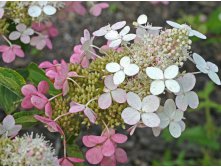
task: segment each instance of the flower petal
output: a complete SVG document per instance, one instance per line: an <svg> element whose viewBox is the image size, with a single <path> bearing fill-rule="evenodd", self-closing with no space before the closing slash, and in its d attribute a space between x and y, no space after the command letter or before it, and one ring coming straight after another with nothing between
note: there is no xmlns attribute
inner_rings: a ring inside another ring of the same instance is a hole
<svg viewBox="0 0 221 167"><path fill-rule="evenodd" d="M130 65L130 57L126 56L125 55L122 59L121 57L120 64L121 66L125 68Z"/></svg>
<svg viewBox="0 0 221 167"><path fill-rule="evenodd" d="M6 63L10 63L14 61L15 59L15 54L12 50L12 49L7 50L9 51L3 52L2 57L4 62Z"/></svg>
<svg viewBox="0 0 221 167"><path fill-rule="evenodd" d="M22 41L25 45L26 44L30 43L30 37L27 35L23 35L25 34L21 35L21 39L20 37L21 43Z"/></svg>
<svg viewBox="0 0 221 167"><path fill-rule="evenodd" d="M211 62L207 62L207 65L212 72L218 72L218 70L219 70L217 65Z"/></svg>
<svg viewBox="0 0 221 167"><path fill-rule="evenodd" d="M147 96L143 99L142 104L142 111L148 112L152 112L156 111L159 107L160 105L160 99L156 96L152 95L148 95L150 96Z"/></svg>
<svg viewBox="0 0 221 167"><path fill-rule="evenodd" d="M146 15L144 14L143 14L139 16L137 20L137 23L141 25L144 24L146 24L148 19Z"/></svg>
<svg viewBox="0 0 221 167"><path fill-rule="evenodd" d="M132 107L138 110L140 110L142 105L142 103L140 97L136 94L132 92L128 92L126 97L127 99L127 103Z"/></svg>
<svg viewBox="0 0 221 167"><path fill-rule="evenodd" d="M110 90L115 90L117 87L117 85L115 85L113 79L113 75L109 75L105 77L104 82L105 86Z"/></svg>
<svg viewBox="0 0 221 167"><path fill-rule="evenodd" d="M175 122L171 122L169 126L169 130L171 135L175 138L178 138L181 134L181 125L180 127L179 123Z"/></svg>
<svg viewBox="0 0 221 167"><path fill-rule="evenodd" d="M110 139L105 140L107 141L102 145L102 153L103 155L108 157L112 156L115 152L115 147L113 143Z"/></svg>
<svg viewBox="0 0 221 167"><path fill-rule="evenodd" d="M15 40L19 39L19 38L21 35L21 33L17 31L14 31L10 33L9 38L11 40Z"/></svg>
<svg viewBox="0 0 221 167"><path fill-rule="evenodd" d="M128 66L124 68L124 73L128 76L132 76L136 75L139 71L139 67L135 64L129 64Z"/></svg>
<svg viewBox="0 0 221 167"><path fill-rule="evenodd" d="M130 29L130 27L129 26L125 26L120 32L119 34L122 36L124 36L129 33Z"/></svg>
<svg viewBox="0 0 221 167"><path fill-rule="evenodd" d="M147 76L151 78L152 79L163 79L164 78L163 71L161 69L154 67L148 67L147 66L146 71Z"/></svg>
<svg viewBox="0 0 221 167"><path fill-rule="evenodd" d="M164 77L167 79L172 79L176 77L178 75L179 69L177 65L172 65L168 67L167 67L164 72Z"/></svg>
<svg viewBox="0 0 221 167"><path fill-rule="evenodd" d="M196 66L201 72L206 73L208 72L207 68L207 64L205 60L198 54L197 53L193 53L193 59L196 64Z"/></svg>
<svg viewBox="0 0 221 167"><path fill-rule="evenodd" d="M8 115L3 119L3 123L2 121L3 125L3 127L8 131L12 129L15 125L15 121L13 116L12 115Z"/></svg>
<svg viewBox="0 0 221 167"><path fill-rule="evenodd" d="M145 113L141 114L141 116L143 123L147 126L152 128L153 127L158 127L160 124L160 119L157 114L153 113Z"/></svg>
<svg viewBox="0 0 221 167"><path fill-rule="evenodd" d="M116 166L116 160L114 155L113 155L109 157L104 157L101 162L100 165L103 166Z"/></svg>
<svg viewBox="0 0 221 167"><path fill-rule="evenodd" d="M112 40L110 41L115 40L119 38L119 35L117 31L113 30L109 31L105 36L105 38L108 40Z"/></svg>
<svg viewBox="0 0 221 167"><path fill-rule="evenodd" d="M30 109L34 106L33 105L31 102L31 97L29 96L25 96L27 97L23 97L25 98L23 99L21 104L22 108L26 109Z"/></svg>
<svg viewBox="0 0 221 167"><path fill-rule="evenodd" d="M89 149L86 153L86 158L88 162L94 165L99 164L103 158L103 153L102 155L101 147L99 146L97 147L96 147Z"/></svg>
<svg viewBox="0 0 221 167"><path fill-rule="evenodd" d="M8 131L8 136L13 137L17 135L18 133L22 128L22 126L20 125L15 125L13 128Z"/></svg>
<svg viewBox="0 0 221 167"><path fill-rule="evenodd" d="M175 100L177 107L183 111L187 111L186 110L188 106L188 101L187 103L188 97L187 99L186 95L182 94L181 95L177 95Z"/></svg>
<svg viewBox="0 0 221 167"><path fill-rule="evenodd" d="M113 100L117 102L118 103L125 103L126 101L126 91L122 89L119 89L118 87L118 89L111 91L111 94L113 98Z"/></svg>
<svg viewBox="0 0 221 167"><path fill-rule="evenodd" d="M21 90L22 94L25 96L27 96L32 95L32 94L37 92L36 88L32 85L30 84L26 84L28 85L24 85Z"/></svg>
<svg viewBox="0 0 221 167"><path fill-rule="evenodd" d="M198 31L194 30L191 30L191 33L195 34L193 35L201 39L206 39L207 37L203 34Z"/></svg>
<svg viewBox="0 0 221 167"><path fill-rule="evenodd" d="M174 114L176 110L176 106L173 100L174 99L167 99L164 105L164 110L163 111L169 118L173 118L172 117Z"/></svg>
<svg viewBox="0 0 221 167"><path fill-rule="evenodd" d="M177 122L182 120L183 118L184 112L178 109L174 112L176 113L174 114L172 119Z"/></svg>
<svg viewBox="0 0 221 167"><path fill-rule="evenodd" d="M108 93L105 93L100 96L98 100L98 104L101 109L106 109L110 107L112 103L112 100L111 95L108 91Z"/></svg>
<svg viewBox="0 0 221 167"><path fill-rule="evenodd" d="M196 81L196 79L195 75L192 74L192 73L188 73L186 74L182 77L178 78L178 81L181 87L181 91L186 92L187 92L193 89L195 85Z"/></svg>
<svg viewBox="0 0 221 167"><path fill-rule="evenodd" d="M175 22L167 20L166 23L173 27L179 29L183 27L179 24Z"/></svg>
<svg viewBox="0 0 221 167"><path fill-rule="evenodd" d="M47 5L43 7L43 10L45 14L50 16L55 14L56 12L56 8L52 6L48 5Z"/></svg>
<svg viewBox="0 0 221 167"><path fill-rule="evenodd" d="M159 136L161 132L161 128L159 127L153 127L152 130L154 136L157 137Z"/></svg>
<svg viewBox="0 0 221 167"><path fill-rule="evenodd" d="M188 104L190 107L190 108L195 109L197 108L199 104L199 100L198 96L195 92L191 91L187 93L186 92L186 97Z"/></svg>
<svg viewBox="0 0 221 167"><path fill-rule="evenodd" d="M134 125L140 121L140 113L136 110L130 107L125 108L122 112L121 115L121 116L125 123L130 125Z"/></svg>
<svg viewBox="0 0 221 167"><path fill-rule="evenodd" d="M88 136L83 136L82 140L83 144L87 147L93 147L99 144L102 144L106 139L107 141L107 137L103 136L100 136L90 135Z"/></svg>
<svg viewBox="0 0 221 167"><path fill-rule="evenodd" d="M42 9L38 6L34 5L34 6L29 7L28 12L28 14L32 17L39 17L41 15Z"/></svg>
<svg viewBox="0 0 221 167"><path fill-rule="evenodd" d="M106 66L106 69L107 71L112 73L116 72L120 70L120 65L118 63L112 62L110 64L109 62Z"/></svg>
<svg viewBox="0 0 221 167"><path fill-rule="evenodd" d="M125 79L125 73L124 72L120 70L121 71L116 72L113 77L114 84L118 85L122 83Z"/></svg>
<svg viewBox="0 0 221 167"><path fill-rule="evenodd" d="M47 81L41 81L38 85L38 92L43 94L47 94L49 90L49 85Z"/></svg>
<svg viewBox="0 0 221 167"><path fill-rule="evenodd" d="M34 106L38 109L40 110L44 109L44 108L48 101L47 99L34 95L31 97L31 101Z"/></svg>
<svg viewBox="0 0 221 167"><path fill-rule="evenodd" d="M45 115L50 118L52 117L52 108L50 102L48 102L45 106Z"/></svg>
<svg viewBox="0 0 221 167"><path fill-rule="evenodd" d="M111 136L111 138L114 142L119 143L125 143L127 140L128 139L126 135L120 134L115 134Z"/></svg>
<svg viewBox="0 0 221 167"><path fill-rule="evenodd" d="M96 121L96 117L97 117L93 110L89 109L91 108L86 108L84 111L85 116L87 116L91 123L95 123Z"/></svg>
<svg viewBox="0 0 221 167"><path fill-rule="evenodd" d="M118 22L112 25L111 28L111 29L116 30L123 28L126 24L126 21L121 21L119 22Z"/></svg>
<svg viewBox="0 0 221 167"><path fill-rule="evenodd" d="M127 41L127 42L135 39L136 38L136 34L128 34L124 36L123 37L123 41Z"/></svg>
<svg viewBox="0 0 221 167"><path fill-rule="evenodd" d="M165 82L166 88L170 91L174 93L178 93L180 91L180 87L179 83L175 80L171 80L173 79L169 80L166 80Z"/></svg>
<svg viewBox="0 0 221 167"><path fill-rule="evenodd" d="M218 77L217 73L210 71L208 74L209 77L215 84L220 85L221 85L221 82L219 76Z"/></svg>
<svg viewBox="0 0 221 167"><path fill-rule="evenodd" d="M115 155L115 159L116 157L117 162L122 163L127 163L128 161L127 155L125 151L121 148L116 148Z"/></svg>
<svg viewBox="0 0 221 167"><path fill-rule="evenodd" d="M163 81L161 80L156 80L152 82L150 88L150 92L154 95L158 95L164 92L165 88L165 85Z"/></svg>
<svg viewBox="0 0 221 167"><path fill-rule="evenodd" d="M72 113L74 113L82 111L85 109L85 105L80 104L73 102L70 103L70 108L69 112Z"/></svg>

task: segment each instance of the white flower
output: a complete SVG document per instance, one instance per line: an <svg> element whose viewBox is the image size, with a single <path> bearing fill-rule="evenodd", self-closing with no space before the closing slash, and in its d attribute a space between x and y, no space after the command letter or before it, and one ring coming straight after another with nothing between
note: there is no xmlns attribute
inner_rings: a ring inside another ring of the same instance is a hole
<svg viewBox="0 0 221 167"><path fill-rule="evenodd" d="M110 41L111 41L109 45L109 47L114 48L119 46L122 42L123 41L127 42L132 40L136 38L136 34L128 34L130 30L130 28L131 27L127 26L123 28L120 32L119 34L117 31L113 30L109 31L105 36L106 39Z"/></svg>
<svg viewBox="0 0 221 167"><path fill-rule="evenodd" d="M191 73L188 73L181 77L176 80L179 82L181 88L179 94L178 92L175 101L178 108L184 111L186 110L189 105L191 107L189 108L196 109L198 107L199 103L199 99L197 95L194 91L190 91L194 88L196 81L196 80L195 76Z"/></svg>
<svg viewBox="0 0 221 167"><path fill-rule="evenodd" d="M199 55L195 53L193 53L193 59L196 65L197 69L198 69L202 72L206 74L208 74L209 78L215 83L218 85L221 85L221 82L218 75L217 76L218 68L214 63L207 61L207 62Z"/></svg>
<svg viewBox="0 0 221 167"><path fill-rule="evenodd" d="M132 92L128 92L130 93L127 93L127 103L131 106L124 109L121 115L124 122L130 125L134 125L138 123L139 123L140 119L142 120L143 124L144 124L149 127L158 127L160 124L160 120L157 114L155 113L154 113L158 108L160 105L160 101L158 97L153 95L146 96L142 101L138 95Z"/></svg>
<svg viewBox="0 0 221 167"><path fill-rule="evenodd" d="M154 80L151 84L150 88L150 92L154 95L158 95L164 92L165 88L165 87L170 91L174 93L178 93L180 91L180 87L178 83L174 78L178 75L179 69L177 65L172 65L168 67L164 70L164 72L160 69L156 67L148 67L146 68L146 72L147 76Z"/></svg>
<svg viewBox="0 0 221 167"><path fill-rule="evenodd" d="M24 24L19 24L16 26L16 30L18 31L14 31L10 33L9 38L11 40L16 40L20 38L21 41L25 44L31 43L30 42L30 36L34 34L34 30L30 28L26 28L28 27Z"/></svg>
<svg viewBox="0 0 221 167"><path fill-rule="evenodd" d="M119 64L115 62L108 63L106 66L106 69L108 72L115 73L113 78L114 82L114 84L118 85L122 83L125 79L125 75L129 76L133 76L137 74L139 71L139 67L135 64L131 64L130 59L128 56L124 56L126 57L121 58L120 63L121 64Z"/></svg>
<svg viewBox="0 0 221 167"><path fill-rule="evenodd" d="M126 21L122 21L118 22L114 24L111 26L109 25L111 24L105 25L107 26L102 27L98 30L94 32L93 33L94 36L104 36L105 35L112 30L117 30L122 28L126 25Z"/></svg>
<svg viewBox="0 0 221 167"><path fill-rule="evenodd" d="M160 128L163 129L167 127L169 124L169 129L170 133L173 137L178 138L181 134L183 130L184 132L185 127L185 123L182 121L183 117L183 111L176 109L176 106L173 100L171 99L167 99L164 105L163 111L156 113L159 115L160 119Z"/></svg>
<svg viewBox="0 0 221 167"><path fill-rule="evenodd" d="M32 17L39 17L42 13L43 12L45 14L50 16L56 13L56 11L57 11L55 7L52 6L47 4L49 2L45 1L38 1L38 5L31 5L28 10L28 14Z"/></svg>
<svg viewBox="0 0 221 167"><path fill-rule="evenodd" d="M159 30L163 28L161 27L152 27L152 25L150 25L147 21L148 19L146 15L144 14L143 14L139 16L137 20L138 27L139 27L146 29L153 30Z"/></svg>
<svg viewBox="0 0 221 167"><path fill-rule="evenodd" d="M201 33L195 30L191 29L191 27L185 24L182 24L182 25L172 21L166 21L167 23L168 24L173 27L179 29L185 29L189 32L189 36L195 36L202 39L206 39L207 37Z"/></svg>
<svg viewBox="0 0 221 167"><path fill-rule="evenodd" d="M3 17L4 13L4 7L6 3L6 1L1 1L0 4L0 19Z"/></svg>
<svg viewBox="0 0 221 167"><path fill-rule="evenodd" d="M20 125L15 125L15 121L13 116L11 115L7 115L3 120L3 124L0 124L0 135L2 135L8 137L8 136L12 137L16 136L21 129L23 127Z"/></svg>

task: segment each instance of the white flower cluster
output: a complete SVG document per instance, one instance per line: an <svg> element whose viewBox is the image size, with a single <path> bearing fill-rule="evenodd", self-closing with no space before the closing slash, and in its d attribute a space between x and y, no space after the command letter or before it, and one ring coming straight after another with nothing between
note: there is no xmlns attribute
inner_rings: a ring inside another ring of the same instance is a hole
<svg viewBox="0 0 221 167"><path fill-rule="evenodd" d="M128 49L131 53L131 55L122 57L119 62L110 62L106 64L106 69L112 77L107 76L114 79L110 83L112 82L119 87L126 82L130 81L139 82L137 76L144 73L148 84L150 83L149 90L144 97L140 97L138 94L131 91L120 94L119 92L118 96L125 96L128 106L122 112L121 116L125 123L132 126L130 129L132 134L137 127L148 127L152 128L154 135L157 136L160 134L161 130L169 126L169 130L172 136L176 138L179 137L185 128L184 117L184 111L186 111L188 106L194 109L198 108L199 100L197 94L192 90L196 82L195 73L206 73L212 81L218 85L221 85L219 77L217 74L218 68L216 65L210 62L206 62L201 56L195 53L191 56L189 53L191 41L188 37L195 36L202 39L206 39L206 36L197 31L192 29L186 24L181 25L171 21L167 21L168 24L175 28L171 29L161 30L162 27L154 27L147 22L147 15L141 15L134 24L137 29L137 34L128 34L130 30L130 26L125 26L126 22L122 21L117 23L112 26L108 25L94 32L94 36L103 36L109 41L109 47L116 49L122 44L122 49ZM183 63L188 60L195 63L200 72L184 73L179 72L179 66L183 67ZM115 98L110 92L105 98L104 94L99 100L99 104L100 108L106 108L112 104L110 103L106 107L105 102L110 101L111 95ZM175 100L171 99L167 99L162 107L160 104L161 102L160 94L165 94L165 92L172 93L176 96ZM137 63L136 59L141 57L141 52L135 52L138 47L145 48L142 52L142 63ZM134 40L134 44L128 47L128 42ZM123 28L118 34L117 30L121 28ZM146 67L142 65L146 63Z"/></svg>
<svg viewBox="0 0 221 167"><path fill-rule="evenodd" d="M44 137L37 134L34 139L32 134L30 135L25 135L22 137L16 137L12 142L12 144L8 144L3 147L5 148L2 148L3 152L1 155L3 154L1 161L2 165L23 166L58 166L59 164L57 157L53 154L55 154L54 148L53 150L51 146L47 140L46 142Z"/></svg>

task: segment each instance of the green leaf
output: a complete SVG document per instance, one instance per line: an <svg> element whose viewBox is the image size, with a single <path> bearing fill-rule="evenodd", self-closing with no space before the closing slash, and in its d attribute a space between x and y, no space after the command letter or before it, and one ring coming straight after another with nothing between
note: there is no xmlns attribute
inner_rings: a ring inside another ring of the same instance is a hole
<svg viewBox="0 0 221 167"><path fill-rule="evenodd" d="M26 83L24 79L20 74L13 70L12 69L0 67L0 107L8 114L14 111L16 111L15 110L20 102L22 97L21 93L21 89L24 84Z"/></svg>
<svg viewBox="0 0 221 167"><path fill-rule="evenodd" d="M45 74L45 73L42 69L38 68L38 65L34 63L31 63L28 67L29 74L28 79L29 80L32 82L33 82L33 83L36 87L40 81L47 81L50 87L49 92L49 94L54 96L55 95L59 94L61 91L55 89L52 82L49 80Z"/></svg>
<svg viewBox="0 0 221 167"><path fill-rule="evenodd" d="M74 157L84 159L84 158L83 154L78 145L74 144L67 144L67 153L68 157ZM77 163L73 165L82 166L85 164L81 163Z"/></svg>

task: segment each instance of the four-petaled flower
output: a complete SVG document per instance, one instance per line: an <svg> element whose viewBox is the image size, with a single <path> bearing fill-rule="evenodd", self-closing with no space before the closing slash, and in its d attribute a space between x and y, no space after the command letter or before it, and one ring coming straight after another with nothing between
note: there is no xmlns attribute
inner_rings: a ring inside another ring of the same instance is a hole
<svg viewBox="0 0 221 167"><path fill-rule="evenodd" d="M165 87L170 91L174 93L178 93L180 91L180 87L178 83L174 78L178 75L179 69L177 65L172 65L168 67L163 71L160 69L156 67L148 67L146 68L146 72L147 76L154 80L151 84L150 88L150 92L154 95L158 95L164 92L165 88Z"/></svg>
<svg viewBox="0 0 221 167"><path fill-rule="evenodd" d="M218 69L217 65L214 64L214 63L207 61L207 62L199 55L195 53L193 55L193 59L196 65L197 69L198 69L203 73L208 74L209 78L215 83L218 85L221 85L221 82L218 75L217 76Z"/></svg>
<svg viewBox="0 0 221 167"><path fill-rule="evenodd" d="M91 7L89 11L92 15L97 16L99 16L101 14L102 10L108 8L109 6L109 4L107 3L98 3L96 4L95 4Z"/></svg>
<svg viewBox="0 0 221 167"><path fill-rule="evenodd" d="M84 162L84 160L79 158L73 157L64 157L59 159L59 164L62 166L72 166L76 163L80 163Z"/></svg>
<svg viewBox="0 0 221 167"><path fill-rule="evenodd" d="M167 23L168 24L174 28L180 29L184 29L188 31L189 34L187 35L191 36L195 36L202 39L206 39L207 37L201 33L195 30L191 29L191 27L185 24L182 24L182 25L172 21L166 21Z"/></svg>
<svg viewBox="0 0 221 167"><path fill-rule="evenodd" d="M32 17L39 17L42 13L43 12L45 14L50 16L56 13L57 9L56 11L56 8L51 5L49 5L47 1L38 1L37 4L31 5L28 10L28 14Z"/></svg>
<svg viewBox="0 0 221 167"><path fill-rule="evenodd" d="M176 94L177 95L175 101L178 108L184 111L186 110L189 105L191 107L189 108L196 109L198 107L199 103L199 99L197 95L194 91L190 91L194 88L196 81L196 80L195 76L191 73L188 73L183 76L177 79L178 83L179 82L181 89L179 90L181 91Z"/></svg>
<svg viewBox="0 0 221 167"><path fill-rule="evenodd" d="M19 23L16 27L16 30L18 31L14 31L10 33L9 38L11 40L16 40L20 38L21 42L24 42L22 43L26 44L30 43L30 36L34 34L34 30L30 28L26 28L28 27L24 24L22 23L20 25Z"/></svg>
<svg viewBox="0 0 221 167"><path fill-rule="evenodd" d="M140 122L141 119L142 121L142 123L149 127L156 127L160 125L160 119L156 113L153 113L158 109L160 105L160 101L158 97L153 95L146 96L142 101L138 95L132 92L128 92L130 93L127 93L127 103L131 106L124 109L121 115L125 123L130 125L134 125Z"/></svg>
<svg viewBox="0 0 221 167"><path fill-rule="evenodd" d="M81 112L83 111L85 116L87 116L87 118L91 121L89 122L95 123L96 121L97 116L95 112L87 106L88 104L85 105L74 102L71 102L70 104L70 108L69 113L74 113Z"/></svg>
<svg viewBox="0 0 221 167"><path fill-rule="evenodd" d="M48 61L43 61L45 62L40 63L38 67L44 69L45 69L46 74L49 70L57 71L58 68L60 68L60 65L57 60L53 60L53 62L52 63Z"/></svg>
<svg viewBox="0 0 221 167"><path fill-rule="evenodd" d="M88 136L84 136L82 139L84 145L90 148L86 153L86 158L88 162L94 165L98 164L105 165L105 166L108 165L115 166L117 162L122 163L126 163L127 161L127 156L126 152L122 149L117 147L117 144L124 143L127 141L127 136L123 135L124 134L115 133L115 130L111 129L107 129L101 136L90 135Z"/></svg>
<svg viewBox="0 0 221 167"><path fill-rule="evenodd" d="M121 64L119 64L115 62L108 63L106 66L106 69L108 72L115 73L113 77L114 84L118 85L122 83L125 79L125 75L129 76L133 76L137 74L139 71L139 67L135 64L131 64L130 58L128 56L124 56L126 57L121 58L120 63Z"/></svg>
<svg viewBox="0 0 221 167"><path fill-rule="evenodd" d="M3 123L2 121L3 124L0 124L0 135L2 135L6 137L12 137L16 136L21 129L23 127L20 125L15 125L15 121L13 116L12 115L8 115L3 119Z"/></svg>
<svg viewBox="0 0 221 167"><path fill-rule="evenodd" d="M178 138L181 134L183 130L184 132L185 127L185 123L182 121L184 112L178 109L176 109L176 106L173 100L171 99L167 99L164 105L163 111L161 111L157 112L160 118L160 126L158 126L162 129L166 128L169 124L169 131L172 136L176 138Z"/></svg>
<svg viewBox="0 0 221 167"><path fill-rule="evenodd" d="M49 87L49 86L47 82L46 81L42 81L38 84L38 88L36 89L37 88L33 85L29 84L23 86L21 90L22 94L25 96L21 104L22 108L29 109L35 107L40 110L45 109L45 115L51 118L52 114L52 110L50 102L46 96L44 95L48 93Z"/></svg>
<svg viewBox="0 0 221 167"><path fill-rule="evenodd" d="M37 48L35 49L41 50L46 46L50 49L52 49L53 45L52 47L52 43L51 40L50 40L48 35L44 35L40 34L37 36L35 36L31 38L30 45L34 46Z"/></svg>
<svg viewBox="0 0 221 167"><path fill-rule="evenodd" d="M104 91L105 93L100 96L98 100L98 104L101 109L106 109L110 107L112 103L112 99L118 103L125 103L126 101L126 91L122 89L116 87L118 86L113 83L113 77L112 75L108 75L107 78L106 76L104 82L105 86Z"/></svg>
<svg viewBox="0 0 221 167"><path fill-rule="evenodd" d="M16 56L20 57L24 57L25 56L23 51L19 45L13 45L9 46L5 45L1 45L0 48L0 52L2 52L2 58L5 63L10 63L14 61Z"/></svg>
<svg viewBox="0 0 221 167"><path fill-rule="evenodd" d="M119 34L116 30L112 30L105 35L105 38L110 41L111 41L109 45L109 47L113 48L118 47L124 40L124 42L128 42L135 39L136 38L136 34L128 34L130 30L130 28L131 27L127 26L123 28L120 32Z"/></svg>

